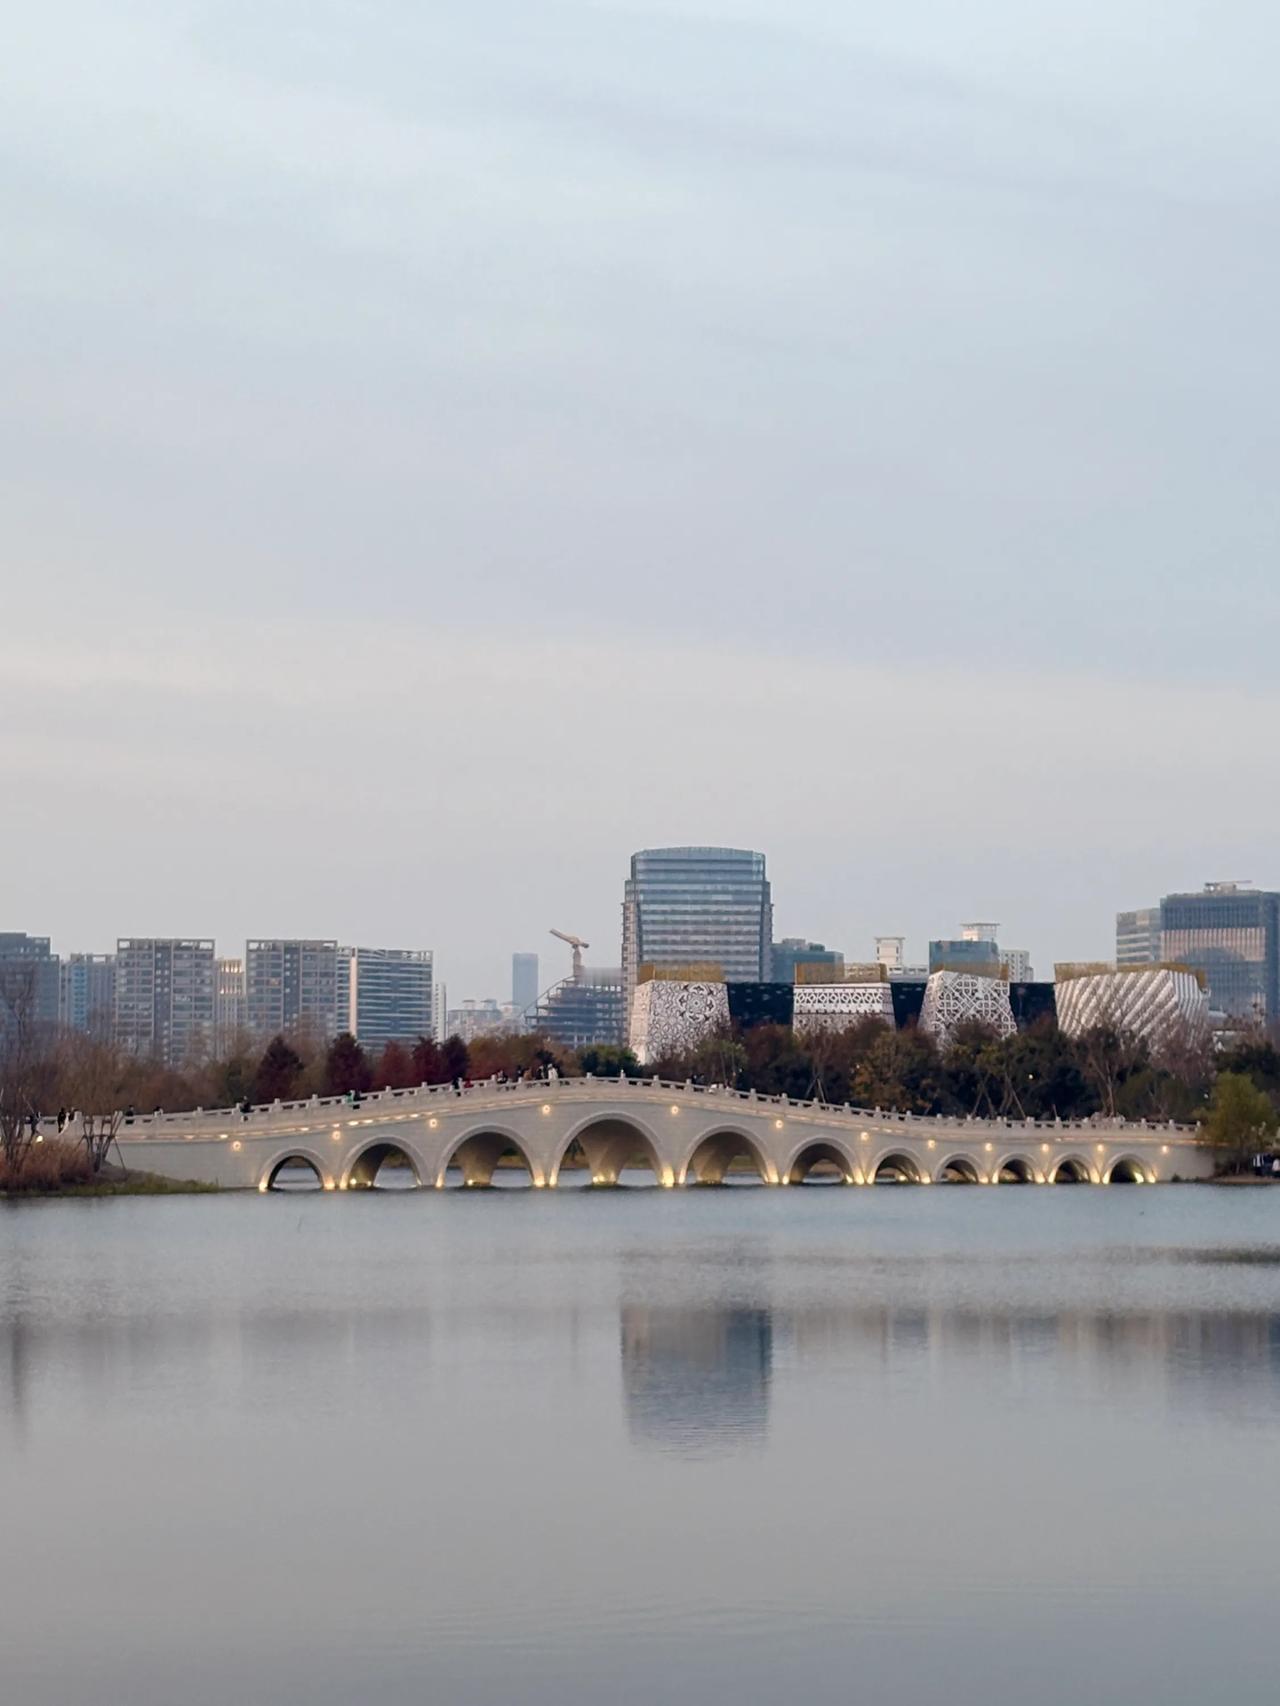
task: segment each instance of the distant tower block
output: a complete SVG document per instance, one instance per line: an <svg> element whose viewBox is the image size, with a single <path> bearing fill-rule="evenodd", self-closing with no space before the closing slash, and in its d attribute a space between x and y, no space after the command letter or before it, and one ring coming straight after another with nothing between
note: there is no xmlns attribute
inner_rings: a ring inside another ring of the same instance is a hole
<svg viewBox="0 0 1280 1706"><path fill-rule="evenodd" d="M889 972L900 971L904 968L904 956L905 938L901 936L876 936L875 941L875 950L877 963Z"/></svg>

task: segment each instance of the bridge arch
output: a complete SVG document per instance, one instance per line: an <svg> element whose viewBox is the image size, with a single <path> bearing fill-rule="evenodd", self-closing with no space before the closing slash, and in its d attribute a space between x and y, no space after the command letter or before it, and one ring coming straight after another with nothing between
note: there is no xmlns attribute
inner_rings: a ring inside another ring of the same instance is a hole
<svg viewBox="0 0 1280 1706"><path fill-rule="evenodd" d="M379 1138L367 1143L351 1156L347 1163L342 1183L343 1189L370 1189L375 1187L380 1169L394 1157L400 1156L412 1171L415 1189L423 1184L424 1169L420 1159L406 1143Z"/></svg>
<svg viewBox="0 0 1280 1706"><path fill-rule="evenodd" d="M790 1156L781 1170L781 1178L791 1185L804 1185L817 1167L830 1166L835 1168L842 1183L853 1184L862 1180L861 1168L851 1149L841 1140L831 1137L805 1140Z"/></svg>
<svg viewBox="0 0 1280 1706"><path fill-rule="evenodd" d="M1024 1155L1015 1153L1006 1156L993 1168L991 1176L993 1182L1001 1184L1032 1184L1037 1182L1037 1176L1034 1165L1029 1158Z"/></svg>
<svg viewBox="0 0 1280 1706"><path fill-rule="evenodd" d="M923 1176L919 1162L910 1153L900 1150L887 1150L877 1156L867 1175L871 1182L877 1184L903 1183L916 1184L921 1182Z"/></svg>
<svg viewBox="0 0 1280 1706"><path fill-rule="evenodd" d="M559 1145L549 1173L550 1185L557 1185L566 1158L575 1143L579 1145L593 1184L608 1186L619 1184L621 1175L637 1158L650 1169L656 1184L675 1184L675 1171L662 1155L657 1139L646 1123L632 1115L610 1111L589 1115L577 1122Z"/></svg>
<svg viewBox="0 0 1280 1706"><path fill-rule="evenodd" d="M461 1171L463 1187L482 1188L492 1186L499 1163L511 1155L516 1156L528 1173L530 1184L543 1185L545 1176L530 1154L527 1141L509 1128L486 1121L456 1139L441 1159L435 1181L437 1188L444 1188L450 1168Z"/></svg>
<svg viewBox="0 0 1280 1706"><path fill-rule="evenodd" d="M319 1187L327 1189L334 1189L334 1179L321 1156L308 1149L294 1145L276 1153L262 1166L257 1183L258 1190L264 1192L281 1188L277 1181L283 1169L292 1166L306 1167L313 1173Z"/></svg>
<svg viewBox="0 0 1280 1706"><path fill-rule="evenodd" d="M750 1162L760 1183L777 1183L777 1176L757 1141L741 1130L728 1126L714 1128L701 1134L675 1172L676 1184L722 1185L725 1181L725 1176L734 1161L744 1157Z"/></svg>
<svg viewBox="0 0 1280 1706"><path fill-rule="evenodd" d="M972 1185L983 1183L985 1176L978 1162L969 1154L961 1152L949 1155L939 1165L935 1174L936 1182Z"/></svg>
<svg viewBox="0 0 1280 1706"><path fill-rule="evenodd" d="M1049 1183L1091 1184L1096 1182L1094 1171L1087 1157L1074 1153L1055 1158L1046 1172L1046 1178Z"/></svg>
<svg viewBox="0 0 1280 1706"><path fill-rule="evenodd" d="M1112 1158L1103 1176L1104 1183L1127 1184L1143 1184L1150 1183L1152 1179L1151 1169L1148 1163L1135 1156L1126 1154Z"/></svg>

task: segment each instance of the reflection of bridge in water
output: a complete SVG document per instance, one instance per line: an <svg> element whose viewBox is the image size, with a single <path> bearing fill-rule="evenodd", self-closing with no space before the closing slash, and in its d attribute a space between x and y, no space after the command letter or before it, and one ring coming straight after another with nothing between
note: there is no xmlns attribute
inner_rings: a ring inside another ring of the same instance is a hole
<svg viewBox="0 0 1280 1706"><path fill-rule="evenodd" d="M129 1120L120 1129L120 1149L126 1164L174 1179L267 1191L286 1173L304 1169L326 1190L370 1187L384 1163L401 1159L417 1184L442 1188L452 1181L482 1187L514 1161L534 1187L556 1186L563 1169L581 1159L593 1184L613 1185L640 1168L654 1184L721 1184L732 1169L771 1185L796 1185L823 1176L854 1186L886 1182L1001 1184L1153 1182L1212 1176L1212 1155L1196 1142L1194 1128L1118 1122L1025 1122L933 1119L651 1080L586 1078L553 1083L481 1083L457 1092L438 1086L368 1095L358 1104L319 1098L252 1109L158 1115Z"/></svg>
<svg viewBox="0 0 1280 1706"><path fill-rule="evenodd" d="M626 1305L621 1310L621 1353L624 1389L632 1434L640 1440L686 1449L707 1445L723 1450L729 1442L763 1438L767 1427L769 1386L772 1370L772 1316L768 1310L748 1307L691 1308Z"/></svg>

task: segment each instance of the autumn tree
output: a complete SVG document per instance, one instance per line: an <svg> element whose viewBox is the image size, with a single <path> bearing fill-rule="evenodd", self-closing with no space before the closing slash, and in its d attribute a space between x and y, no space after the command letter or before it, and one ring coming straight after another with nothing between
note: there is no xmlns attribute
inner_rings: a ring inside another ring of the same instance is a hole
<svg viewBox="0 0 1280 1706"><path fill-rule="evenodd" d="M36 973L34 964L20 962L5 966L0 974L0 1150L10 1177L19 1173L36 1136L36 1122L48 1098L56 1093L56 1069L50 1029L38 1016Z"/></svg>
<svg viewBox="0 0 1280 1706"><path fill-rule="evenodd" d="M402 1043L392 1040L385 1044L372 1071L372 1084L379 1089L402 1089L414 1087L423 1081L415 1075L412 1053Z"/></svg>
<svg viewBox="0 0 1280 1706"><path fill-rule="evenodd" d="M78 1124L80 1138L93 1173L100 1173L124 1117L124 1110L133 1098L134 1063L117 1043L101 1036L72 1032L63 1037L59 1070L59 1090L64 1105Z"/></svg>

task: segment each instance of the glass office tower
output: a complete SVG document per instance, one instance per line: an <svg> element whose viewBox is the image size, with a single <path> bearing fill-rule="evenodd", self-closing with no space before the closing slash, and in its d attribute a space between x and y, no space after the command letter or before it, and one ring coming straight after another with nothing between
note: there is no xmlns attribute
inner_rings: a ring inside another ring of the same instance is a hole
<svg viewBox="0 0 1280 1706"><path fill-rule="evenodd" d="M1237 1018L1268 1024L1280 1016L1280 893L1256 890L1238 883L1208 883L1203 892L1168 895L1161 902L1161 959L1185 965L1205 973L1213 1007Z"/></svg>
<svg viewBox="0 0 1280 1706"><path fill-rule="evenodd" d="M772 904L764 854L754 851L706 846L642 850L633 855L623 903L623 977L628 1002L645 966L668 972L696 966L704 977L740 982L766 981L771 976Z"/></svg>

